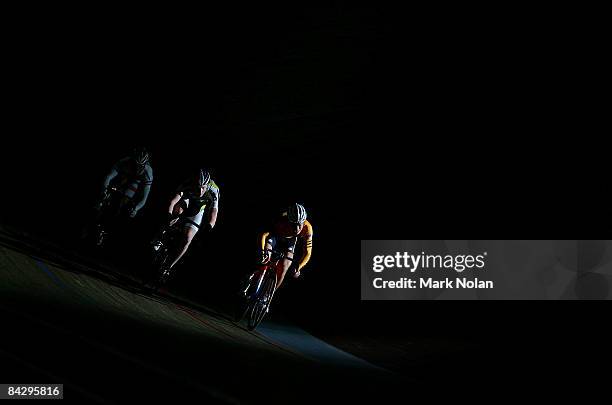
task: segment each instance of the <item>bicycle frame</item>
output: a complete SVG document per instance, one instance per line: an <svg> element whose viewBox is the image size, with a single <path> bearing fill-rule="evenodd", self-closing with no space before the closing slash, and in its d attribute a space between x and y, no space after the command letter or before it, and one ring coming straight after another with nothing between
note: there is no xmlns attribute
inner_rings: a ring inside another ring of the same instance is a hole
<svg viewBox="0 0 612 405"><path fill-rule="evenodd" d="M174 250L176 246L176 241L180 236L183 227L181 226L183 223L180 217L179 217L166 229L161 237L161 245L158 251L154 252L153 259L153 266L158 276L158 280L159 284L165 284L174 274L174 268L172 269L167 268L162 272L162 267L168 264L169 256Z"/></svg>
<svg viewBox="0 0 612 405"><path fill-rule="evenodd" d="M121 190L110 186L101 202L100 207L93 221L92 225L94 232L97 246L101 247L105 244L105 240L108 238L109 232L113 230L121 219L122 213L129 202L129 199L122 194Z"/></svg>
<svg viewBox="0 0 612 405"><path fill-rule="evenodd" d="M247 329L254 330L264 317L267 312L275 294L278 281L278 267L279 263L284 257L283 253L273 252L272 258L268 263L259 265L257 269L252 273L248 281L248 285L245 291L246 295L246 299L242 305L240 311L239 320L246 316L248 320ZM251 293L248 293L250 289Z"/></svg>
<svg viewBox="0 0 612 405"><path fill-rule="evenodd" d="M116 188L109 188L107 193L102 201L100 212L98 216L98 222L108 222L122 215L123 212L130 201L129 197L124 196L121 190Z"/></svg>
<svg viewBox="0 0 612 405"><path fill-rule="evenodd" d="M275 276L275 281L277 285L278 281L278 265L280 261L284 259L284 254L277 252L273 252L272 259L268 263L260 265L260 267L254 271L252 275L251 282L253 277L259 272L259 278L257 282L257 285L252 295L258 294L265 279L268 271L273 271Z"/></svg>

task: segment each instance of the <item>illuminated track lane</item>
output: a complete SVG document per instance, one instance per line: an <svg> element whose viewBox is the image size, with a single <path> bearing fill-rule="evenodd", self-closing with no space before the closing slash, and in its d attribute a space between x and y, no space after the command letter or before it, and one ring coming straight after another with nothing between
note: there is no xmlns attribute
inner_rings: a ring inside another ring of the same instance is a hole
<svg viewBox="0 0 612 405"><path fill-rule="evenodd" d="M40 250L33 256L22 245L18 250L4 238L0 251L0 313L10 327L3 331L0 357L14 366L2 369L2 380L29 382L28 375L66 384L66 397L84 399L88 402L109 403L165 399L169 400L201 398L208 402L243 403L283 402L283 394L300 392L293 402L308 402L318 398L316 392L323 389L329 398L367 397L382 387L399 384L399 378L335 348L290 325L264 322L257 332L250 332L214 311L177 303L166 297L152 296L132 285L127 287L82 263L75 263L74 268L67 268L69 260L46 260ZM275 397L270 399L269 390L261 387L266 375L273 375Z"/></svg>

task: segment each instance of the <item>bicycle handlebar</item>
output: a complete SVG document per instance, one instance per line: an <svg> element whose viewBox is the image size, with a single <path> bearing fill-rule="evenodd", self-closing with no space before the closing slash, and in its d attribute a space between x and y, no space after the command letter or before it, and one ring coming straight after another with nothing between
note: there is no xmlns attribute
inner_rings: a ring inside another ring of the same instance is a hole
<svg viewBox="0 0 612 405"><path fill-rule="evenodd" d="M104 192L104 196L109 197L114 194L119 193L122 191L117 187L109 186L105 188Z"/></svg>
<svg viewBox="0 0 612 405"><path fill-rule="evenodd" d="M266 266L270 265L271 263L278 262L284 259L285 257L285 253L279 251L273 250L272 249L269 256L269 260L264 263L262 262L258 263L259 265Z"/></svg>

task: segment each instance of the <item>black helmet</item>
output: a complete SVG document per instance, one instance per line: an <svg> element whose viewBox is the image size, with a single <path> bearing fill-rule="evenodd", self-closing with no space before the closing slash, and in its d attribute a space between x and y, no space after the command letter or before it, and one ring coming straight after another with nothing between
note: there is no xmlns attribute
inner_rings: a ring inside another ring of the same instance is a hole
<svg viewBox="0 0 612 405"><path fill-rule="evenodd" d="M150 159L150 155L148 151L143 147L135 147L132 153L132 159L138 164L136 165L142 166L146 165L149 161Z"/></svg>
<svg viewBox="0 0 612 405"><path fill-rule="evenodd" d="M210 173L206 170L204 169L200 169L197 178L198 185L201 187L208 185L211 179Z"/></svg>

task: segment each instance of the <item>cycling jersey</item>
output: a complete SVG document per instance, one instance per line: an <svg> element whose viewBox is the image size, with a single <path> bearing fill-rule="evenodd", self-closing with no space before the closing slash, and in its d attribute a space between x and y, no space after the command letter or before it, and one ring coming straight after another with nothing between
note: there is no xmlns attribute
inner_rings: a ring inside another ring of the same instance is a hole
<svg viewBox="0 0 612 405"><path fill-rule="evenodd" d="M199 213L203 213L206 208L210 209L214 208L218 209L220 195L219 188L215 182L211 179L206 192L200 197L200 187L193 184L193 181L186 181L177 189L177 193L185 204L185 209L184 216L189 217L196 217Z"/></svg>
<svg viewBox="0 0 612 405"><path fill-rule="evenodd" d="M266 243L270 242L273 246L277 244L277 240L284 241L288 250L293 251L296 246L301 250L299 253L300 259L298 265L298 270L300 270L307 264L310 259L312 251L312 246L313 230L312 226L308 220L305 221L301 231L296 234L292 226L287 219L287 213L283 213L280 219L275 222L270 232L263 233L261 237L261 247L264 251Z"/></svg>
<svg viewBox="0 0 612 405"><path fill-rule="evenodd" d="M143 207L148 197L153 180L153 171L151 166L147 163L141 171L135 161L128 156L116 162L109 174L105 180L104 185L105 189L111 185L121 190L126 198L135 199L135 205L134 209L137 211ZM140 198L136 200L135 197L138 192L140 192Z"/></svg>

